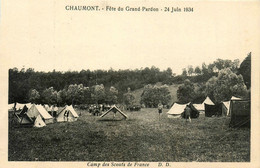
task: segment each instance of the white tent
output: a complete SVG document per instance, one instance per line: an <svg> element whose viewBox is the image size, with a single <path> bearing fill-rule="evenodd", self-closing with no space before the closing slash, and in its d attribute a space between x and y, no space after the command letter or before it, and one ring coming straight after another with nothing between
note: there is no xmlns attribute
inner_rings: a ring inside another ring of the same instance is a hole
<svg viewBox="0 0 260 168"><path fill-rule="evenodd" d="M66 121L70 122L75 121L77 120L79 116L78 115L72 106L67 106L65 107L60 110L58 110L58 113L56 118L57 122L62 122Z"/></svg>
<svg viewBox="0 0 260 168"><path fill-rule="evenodd" d="M15 106L16 110L21 110L24 106L25 105L27 104L16 103L16 108Z"/></svg>
<svg viewBox="0 0 260 168"><path fill-rule="evenodd" d="M241 100L243 99L233 96L232 95L231 100Z"/></svg>
<svg viewBox="0 0 260 168"><path fill-rule="evenodd" d="M204 105L205 104L211 105L215 105L209 97L206 97L206 98L202 104Z"/></svg>
<svg viewBox="0 0 260 168"><path fill-rule="evenodd" d="M45 110L49 112L50 110L51 112L51 108L48 104L44 104L43 106L45 109Z"/></svg>
<svg viewBox="0 0 260 168"><path fill-rule="evenodd" d="M54 107L53 110L54 111L58 111L58 107Z"/></svg>
<svg viewBox="0 0 260 168"><path fill-rule="evenodd" d="M28 113L26 113L29 118L35 118L39 115L40 115L46 124L51 123L53 123L53 117L45 110L43 106L39 105L35 105L33 104L29 110L26 112Z"/></svg>
<svg viewBox="0 0 260 168"><path fill-rule="evenodd" d="M35 120L34 125L34 127L42 127L46 126L46 125L42 119L40 115L38 115Z"/></svg>
<svg viewBox="0 0 260 168"><path fill-rule="evenodd" d="M223 104L227 110L227 116L229 116L230 108L230 101L227 101L223 102Z"/></svg>
<svg viewBox="0 0 260 168"><path fill-rule="evenodd" d="M14 106L14 103L10 104L8 104L8 110L13 110Z"/></svg>
<svg viewBox="0 0 260 168"><path fill-rule="evenodd" d="M108 113L113 112L114 112L114 115L113 117L114 119L117 112L119 113L126 119L129 117L121 111L116 105L112 105L110 109L100 116L100 118L101 118L107 115Z"/></svg>
<svg viewBox="0 0 260 168"><path fill-rule="evenodd" d="M47 111L50 112L56 111L57 112L58 111L58 107L52 105L52 106L49 107Z"/></svg>
<svg viewBox="0 0 260 168"><path fill-rule="evenodd" d="M29 108L34 104L28 103L23 106L27 106L27 108Z"/></svg>
<svg viewBox="0 0 260 168"><path fill-rule="evenodd" d="M181 113L183 113L186 106L187 105L190 103L185 104L181 104L175 103L174 104L171 108L167 113L168 114L168 118L177 118L181 117Z"/></svg>
<svg viewBox="0 0 260 168"><path fill-rule="evenodd" d="M29 125L33 124L33 120L26 115L20 116L17 114L15 114L16 119L19 124L24 125Z"/></svg>
<svg viewBox="0 0 260 168"><path fill-rule="evenodd" d="M197 110L201 112L201 111L205 111L205 109L204 104L193 104L193 105Z"/></svg>
<svg viewBox="0 0 260 168"><path fill-rule="evenodd" d="M26 103L28 104L24 104L24 105L21 111L20 110L20 115L21 115L28 111L28 109L30 109L32 105L31 103Z"/></svg>
<svg viewBox="0 0 260 168"><path fill-rule="evenodd" d="M207 98L202 102L204 103L198 104L193 104L194 107L199 111L203 113L204 111L205 113L205 105L203 104L213 105L214 105L214 104L209 97L205 97Z"/></svg>
<svg viewBox="0 0 260 168"><path fill-rule="evenodd" d="M227 110L227 116L230 116L230 101L227 101L223 102L223 103ZM243 99L233 96L232 95L231 100L241 100Z"/></svg>

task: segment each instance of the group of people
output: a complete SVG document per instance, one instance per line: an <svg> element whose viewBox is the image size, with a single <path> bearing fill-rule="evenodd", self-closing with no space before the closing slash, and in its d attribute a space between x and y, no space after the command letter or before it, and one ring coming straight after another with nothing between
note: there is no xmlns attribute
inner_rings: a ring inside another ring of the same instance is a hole
<svg viewBox="0 0 260 168"><path fill-rule="evenodd" d="M94 104L90 105L88 109L90 114L91 113L94 115L98 115L96 116L101 115L101 113L105 111L110 109L112 107L110 105L104 104Z"/></svg>
<svg viewBox="0 0 260 168"><path fill-rule="evenodd" d="M190 109L189 105L186 105L185 109L184 110L184 118L186 119L186 123L187 121L191 122L191 107ZM158 106L159 120L160 118L160 116L162 112L163 108L163 104L161 103L159 103Z"/></svg>

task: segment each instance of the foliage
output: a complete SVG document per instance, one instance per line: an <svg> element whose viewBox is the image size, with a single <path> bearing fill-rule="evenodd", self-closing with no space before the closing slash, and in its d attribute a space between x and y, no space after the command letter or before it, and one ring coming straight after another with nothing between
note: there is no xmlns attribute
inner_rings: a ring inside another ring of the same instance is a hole
<svg viewBox="0 0 260 168"><path fill-rule="evenodd" d="M163 71L160 71L160 69L153 66L154 67L149 68L130 70L129 69L116 71L112 69L108 70L97 70L93 71L87 70L81 70L80 72L74 71L61 72L53 70L52 72L36 72L30 68L26 70L24 68L19 71L17 68L9 69L9 103L19 102L20 103L24 103L29 102L29 91L32 89L36 89L40 94L46 89L51 87L55 90L60 91L64 89L67 90L70 85L78 84L76 85L82 84L86 87L89 87L92 93L93 86L103 84L106 88L104 89L108 90L112 86L118 89L118 100L120 102L124 101L121 99L129 86L131 88L134 90L141 88L145 85L150 83L154 84L158 82L167 83L171 83L174 76L170 67ZM84 102L90 102L95 101L88 99ZM66 100L67 103L71 103L71 100ZM74 99L71 96L70 99Z"/></svg>
<svg viewBox="0 0 260 168"><path fill-rule="evenodd" d="M115 87L111 86L109 90L107 91L106 96L106 103L111 104L116 104L118 101L118 91Z"/></svg>
<svg viewBox="0 0 260 168"><path fill-rule="evenodd" d="M141 96L141 101L140 103L145 105L147 107L157 107L158 104L161 103L164 105L167 105L170 101L171 97L170 92L167 85L158 86L156 85L154 86L150 84L149 84L145 86L143 92Z"/></svg>
<svg viewBox="0 0 260 168"><path fill-rule="evenodd" d="M187 79L183 82L185 83L181 85L178 87L177 93L177 97L180 103L187 103L192 101L193 100L194 90L194 84L190 82L191 81Z"/></svg>
<svg viewBox="0 0 260 168"><path fill-rule="evenodd" d="M238 70L238 73L242 75L246 86L247 86L248 89L251 88L251 51L248 55L243 61L240 66Z"/></svg>
<svg viewBox="0 0 260 168"><path fill-rule="evenodd" d="M74 85L72 84L70 85L69 86L67 90L67 97L70 103L70 104L74 105L75 104L80 104L82 101L84 97L83 92L84 94L84 89L85 89L83 85L84 84L78 84L80 85L74 84Z"/></svg>
<svg viewBox="0 0 260 168"><path fill-rule="evenodd" d="M239 60L233 60L235 61L218 59L207 66L204 62L201 67L197 66L194 70L191 65L183 69L182 75L177 75L173 73L171 68L162 71L155 66L132 70L127 69L125 70L118 70L116 71L111 68L110 70L96 70L92 71L88 70L59 72L54 70L51 72L38 72L31 68L27 69L23 68L19 71L17 68L9 69L9 93L8 102L11 103L17 102L22 103L27 103L30 101L37 101L30 98L30 91L34 89L42 96L39 98L38 103L45 103L50 102L43 93L46 89L53 88L53 92L57 91L57 93L51 93L53 94L57 94L56 100L52 99L51 102L62 104L79 104L81 103L85 104L105 102L112 103L123 103L124 99L124 95L129 87L133 90L140 89L149 84L156 84L158 83L170 85L175 84L183 84L186 79L188 79L194 83L203 83L209 80L212 76L216 76L221 69L229 67L235 74L238 70ZM246 60L240 65L239 72L243 77L246 85L250 89L250 68L251 52ZM95 91L95 86L103 84L105 96L103 92L99 93ZM118 93L114 92L112 97L110 90L111 86L117 89ZM76 85L81 88L69 88L72 85ZM77 89L80 89L79 93Z"/></svg>
<svg viewBox="0 0 260 168"><path fill-rule="evenodd" d="M197 86L195 86L194 92L194 96L192 96L192 101L190 102L195 103L199 103L203 102L203 99L204 101L206 97L205 88L206 90L206 85L203 83L199 83L201 84L197 84Z"/></svg>
<svg viewBox="0 0 260 168"><path fill-rule="evenodd" d="M219 72L218 77L212 77L206 84L206 91L207 95L212 96L215 102L219 102L229 100L232 96L245 97L246 97L248 92L244 83L242 75L237 75L234 73L228 68L226 69L224 69Z"/></svg>
<svg viewBox="0 0 260 168"><path fill-rule="evenodd" d="M29 92L29 101L32 103L38 103L40 98L40 96L39 92L35 89L31 89Z"/></svg>
<svg viewBox="0 0 260 168"><path fill-rule="evenodd" d="M188 68L188 73L190 77L194 72L193 66L191 65L189 65Z"/></svg>
<svg viewBox="0 0 260 168"><path fill-rule="evenodd" d="M199 66L196 66L195 70L193 71L197 74L195 75L200 75L201 74L201 70Z"/></svg>
<svg viewBox="0 0 260 168"><path fill-rule="evenodd" d="M128 92L124 94L124 102L127 107L130 106L132 106L135 102L135 97L133 93L131 93L131 89L129 88L128 87Z"/></svg>
<svg viewBox="0 0 260 168"><path fill-rule="evenodd" d="M46 89L43 91L41 96L44 104L50 104L48 105L52 104L56 104L57 102L57 91L55 91L53 87L49 87L51 88Z"/></svg>
<svg viewBox="0 0 260 168"><path fill-rule="evenodd" d="M91 96L96 104L104 103L105 99L105 89L103 84L99 85L96 85L92 87L92 89L93 91Z"/></svg>
<svg viewBox="0 0 260 168"><path fill-rule="evenodd" d="M187 76L187 72L186 68L183 68L182 75L183 76Z"/></svg>

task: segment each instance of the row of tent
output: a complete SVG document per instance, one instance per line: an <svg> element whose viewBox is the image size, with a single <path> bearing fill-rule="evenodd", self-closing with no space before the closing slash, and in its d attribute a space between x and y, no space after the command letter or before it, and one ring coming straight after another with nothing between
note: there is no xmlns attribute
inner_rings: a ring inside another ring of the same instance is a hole
<svg viewBox="0 0 260 168"><path fill-rule="evenodd" d="M191 109L191 118L198 118L200 113L205 113L205 117L220 116L227 116L231 117L230 123L230 127L238 127L244 125L250 126L250 101L248 100L244 100L240 98L236 97L233 96L230 101L225 101L221 103L217 104L214 104L208 96L205 100L204 100L202 104L191 104L193 103L182 104L174 103L170 110L167 112L168 116L168 118L178 118L183 117L185 107L186 107L188 104Z"/></svg>
<svg viewBox="0 0 260 168"><path fill-rule="evenodd" d="M174 103L170 110L167 113L169 118L178 118L182 116L185 108L188 104L191 109L191 118L197 118L201 112L205 112L205 107L204 109L205 104L211 105L215 105L214 104L210 98L208 96L203 102L202 104L194 104L190 103L182 104Z"/></svg>
<svg viewBox="0 0 260 168"><path fill-rule="evenodd" d="M20 125L25 125L37 127L42 127L47 125L45 124L48 124L56 122L72 122L77 120L79 116L78 115L72 106L59 107L61 108L45 105L37 105L29 103L25 104L21 104L17 103L14 113L17 121ZM125 119L128 118L127 115L122 112L117 106L113 105L114 106L111 106L109 110L108 110L99 117L102 118L110 113L114 114L113 119L114 119L116 113L118 113L122 115ZM11 107L10 105L10 109L14 109L14 105L13 103ZM17 108L17 113L16 111Z"/></svg>
<svg viewBox="0 0 260 168"><path fill-rule="evenodd" d="M47 125L45 124L48 124L56 122L63 122L67 121L70 122L75 121L77 120L79 116L78 115L72 106L67 106L59 108L52 109L52 111L48 111L41 105L32 104L28 103L29 104L23 104L23 105L22 109L18 104L18 112L14 112L17 122L21 125L32 125L35 127L42 127ZM55 115L52 114L56 113L55 114Z"/></svg>

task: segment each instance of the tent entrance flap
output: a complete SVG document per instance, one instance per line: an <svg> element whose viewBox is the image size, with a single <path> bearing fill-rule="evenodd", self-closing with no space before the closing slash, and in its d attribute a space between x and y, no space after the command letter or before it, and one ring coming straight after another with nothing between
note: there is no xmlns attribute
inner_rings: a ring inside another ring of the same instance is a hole
<svg viewBox="0 0 260 168"><path fill-rule="evenodd" d="M250 109L251 105L249 100L231 100L230 105L230 112L231 118L230 123L230 127L241 127L243 126L250 127L250 122L251 114Z"/></svg>

